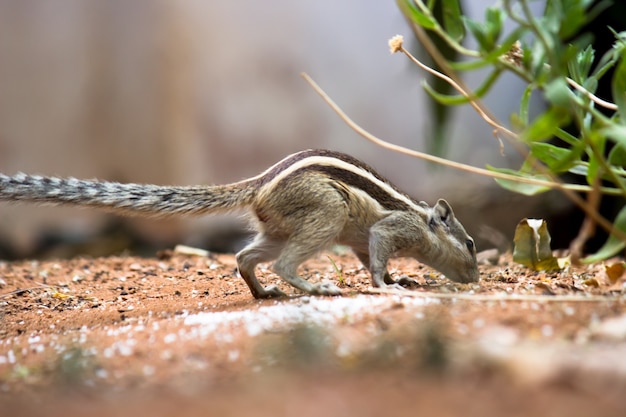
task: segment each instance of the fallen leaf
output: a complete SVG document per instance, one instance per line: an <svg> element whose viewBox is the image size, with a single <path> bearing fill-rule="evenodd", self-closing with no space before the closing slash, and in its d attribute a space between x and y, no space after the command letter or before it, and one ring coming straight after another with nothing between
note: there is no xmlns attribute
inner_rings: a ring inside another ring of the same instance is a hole
<svg viewBox="0 0 626 417"><path fill-rule="evenodd" d="M535 284L535 287L542 290L542 293L546 295L554 295L556 294L549 285L545 283L540 281Z"/></svg>
<svg viewBox="0 0 626 417"><path fill-rule="evenodd" d="M561 270L571 266L571 258L568 254L568 256L562 257L557 259L557 261L558 265Z"/></svg>
<svg viewBox="0 0 626 417"><path fill-rule="evenodd" d="M513 260L534 270L552 271L561 269L557 258L553 256L550 246L551 238L548 231L546 222L542 219L523 219L516 228L514 240L514 245Z"/></svg>
<svg viewBox="0 0 626 417"><path fill-rule="evenodd" d="M583 281L583 283L584 285L593 287L598 288L600 287L600 285L598 281L594 278L590 278Z"/></svg>
<svg viewBox="0 0 626 417"><path fill-rule="evenodd" d="M71 296L69 295L58 292L55 291L52 295L53 298L62 299L62 300L65 299L71 298Z"/></svg>
<svg viewBox="0 0 626 417"><path fill-rule="evenodd" d="M177 245L174 249L174 253L180 255L196 256L203 257L208 257L211 253L203 249L188 246L184 245Z"/></svg>
<svg viewBox="0 0 626 417"><path fill-rule="evenodd" d="M625 271L625 266L624 262L619 262L609 265L604 265L606 274L609 279L610 283L613 284L617 282L623 275Z"/></svg>

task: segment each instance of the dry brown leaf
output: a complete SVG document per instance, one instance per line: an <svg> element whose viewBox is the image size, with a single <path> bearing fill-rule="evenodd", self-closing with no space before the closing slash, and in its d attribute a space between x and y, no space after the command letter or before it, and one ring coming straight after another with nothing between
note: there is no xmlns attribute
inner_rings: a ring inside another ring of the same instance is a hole
<svg viewBox="0 0 626 417"><path fill-rule="evenodd" d="M61 299L62 300L67 299L72 297L71 295L65 294L58 292L54 292L52 295L53 298Z"/></svg>
<svg viewBox="0 0 626 417"><path fill-rule="evenodd" d="M624 274L625 270L626 270L624 262L620 262L609 265L604 265L606 275L608 278L611 284L615 284Z"/></svg>
<svg viewBox="0 0 626 417"><path fill-rule="evenodd" d="M584 281L583 282L584 285L589 286L596 288L599 288L600 286L600 285L597 279L593 278L589 278Z"/></svg>
<svg viewBox="0 0 626 417"><path fill-rule="evenodd" d="M523 265L536 271L556 271L561 269L557 259L553 255L550 245L551 238L547 228L547 223L542 219L529 219L525 218L520 221L515 230L513 258L514 261Z"/></svg>

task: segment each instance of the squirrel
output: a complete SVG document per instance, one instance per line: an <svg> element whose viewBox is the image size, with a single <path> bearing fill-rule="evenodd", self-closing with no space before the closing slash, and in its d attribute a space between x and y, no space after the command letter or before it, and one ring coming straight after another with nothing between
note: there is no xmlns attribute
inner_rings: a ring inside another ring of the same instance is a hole
<svg viewBox="0 0 626 417"><path fill-rule="evenodd" d="M300 264L334 243L349 246L370 273L373 287L409 285L415 281L406 277L394 280L387 271L388 260L395 256L408 256L432 267L456 282L477 282L479 278L474 241L456 218L450 205L442 198L432 207L422 201L418 202L403 193L368 165L349 155L327 150L306 150L289 155L257 176L226 185L162 186L28 175L21 173L11 176L0 174L0 201L18 202L25 201L54 205L68 205L99 208L125 215L160 217L179 215L199 215L248 208L254 216L258 233L252 242L236 255L238 270L256 299L286 296L277 286L263 287L256 278L254 270L257 264L274 260L273 269L284 281L305 293L319 295L339 295L342 291L332 283L313 284L298 276L297 270Z"/></svg>

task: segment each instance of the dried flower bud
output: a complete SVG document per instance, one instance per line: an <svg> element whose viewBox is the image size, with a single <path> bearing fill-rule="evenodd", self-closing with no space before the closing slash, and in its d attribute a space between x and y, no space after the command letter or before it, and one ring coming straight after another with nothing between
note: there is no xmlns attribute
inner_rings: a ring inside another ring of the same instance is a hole
<svg viewBox="0 0 626 417"><path fill-rule="evenodd" d="M523 63L523 50L521 47L521 42L518 40L512 45L510 49L504 56L507 61L516 66L521 67Z"/></svg>
<svg viewBox="0 0 626 417"><path fill-rule="evenodd" d="M403 36L401 35L395 35L390 39L388 43L390 48L390 53L395 53L401 51L403 44Z"/></svg>

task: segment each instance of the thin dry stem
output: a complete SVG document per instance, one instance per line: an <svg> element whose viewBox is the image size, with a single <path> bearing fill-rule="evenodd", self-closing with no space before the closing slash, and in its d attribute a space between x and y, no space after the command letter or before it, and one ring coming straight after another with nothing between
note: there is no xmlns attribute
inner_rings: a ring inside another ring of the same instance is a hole
<svg viewBox="0 0 626 417"><path fill-rule="evenodd" d="M533 158L529 158L527 149L521 145L518 135L505 128L481 101L475 94L470 93L471 90L455 72L448 63L429 37L419 25L413 24L411 26L415 34L434 61L442 70L441 75L454 81L453 87L471 101L471 105L486 122L494 127L494 131L507 133L505 136L509 143L520 155L528 160L535 169L547 176L552 178L554 182L562 183L556 178L537 161ZM504 147L500 136L495 136L498 140L500 148L500 153L504 156ZM401 51L410 58L414 63L417 59L405 50ZM426 65L420 62L418 65L422 67ZM587 191L591 190L588 186Z"/></svg>
<svg viewBox="0 0 626 417"><path fill-rule="evenodd" d="M26 292L29 292L34 291L40 289L50 288L53 286L46 284L40 283L39 285L22 289L19 289L12 291L8 293L0 294L0 299L7 298L16 295L22 294Z"/></svg>
<svg viewBox="0 0 626 417"><path fill-rule="evenodd" d="M611 110L617 111L619 107L613 103L601 99L590 92L570 78L566 78L567 81L572 87L586 95L589 98L595 103L601 106Z"/></svg>
<svg viewBox="0 0 626 417"><path fill-rule="evenodd" d="M496 118L482 102L480 99L473 94L469 94L470 89L465 83L462 78L457 75L432 40L421 26L414 24L410 24L411 28L421 44L436 64L441 70L440 72L453 80L458 87L466 94L466 98L471 97L472 106L476 109L477 106L480 109L479 114L487 116L489 120L494 122L502 128L502 124L498 122ZM518 144L516 135L507 135L508 140L522 156L526 156L527 152L521 147ZM505 131L498 128L494 128L499 131ZM415 57L409 57L415 61ZM500 149L503 153L503 148ZM500 145L502 146L501 140Z"/></svg>
<svg viewBox="0 0 626 417"><path fill-rule="evenodd" d="M551 172L532 157L530 161L533 167L543 174L551 178L553 182L559 184L557 187L552 187L560 190L573 202L585 212L587 218L595 222L610 233L612 233L620 239L626 241L626 234L616 228L593 208L588 205L581 197L574 192L572 186L564 184ZM467 98L472 106L487 123L495 127L493 124L501 125L495 121L495 117L487 116L489 112L473 94L469 94L470 89L461 86L462 81L456 82L449 76L444 73L439 77L449 82L448 79L454 81L450 84ZM422 28L418 25L412 25L416 34L436 63L440 65L449 74L455 75L454 71L450 68L446 61L438 50L434 46L430 38L426 36ZM434 75L439 76L437 71L420 62L402 47L402 42L398 43L397 50L402 52L421 68ZM527 152L522 149L519 145L519 139L517 135L502 127L502 131L508 134L509 141L521 155L527 156ZM575 87L589 95L592 100L595 99L602 101L574 82L570 80ZM586 187L587 193L594 190L590 187Z"/></svg>
<svg viewBox="0 0 626 417"><path fill-rule="evenodd" d="M450 77L424 64L416 58L401 45L400 45L399 50L403 53L414 63L427 72L447 82L469 101L469 103L484 120L495 129L513 138L517 138L517 135L513 132L500 124L484 111L482 107L476 103L476 98L470 94L458 83Z"/></svg>
<svg viewBox="0 0 626 417"><path fill-rule="evenodd" d="M592 187L574 185L557 182L520 177L479 168L473 166L452 161L390 143L379 138L366 131L351 119L347 115L314 81L308 74L302 73L301 75L339 116L343 121L357 133L366 139L384 148L407 155L430 161L464 171L500 179L529 184L544 186L562 191L567 197L584 211L587 215L608 232L613 234L620 239L626 241L626 233L616 228L596 211L591 208L575 191L592 192Z"/></svg>
<svg viewBox="0 0 626 417"><path fill-rule="evenodd" d="M371 294L379 294L392 295L421 298L448 299L474 301L518 302L523 301L548 302L605 302L609 300L623 300L622 296L591 296L583 295L579 296L573 295L546 295L516 294L512 295L506 294L498 295L500 294L489 295L485 294L451 293L421 292L416 291L387 289L379 288L370 288L360 293Z"/></svg>
<svg viewBox="0 0 626 417"><path fill-rule="evenodd" d="M371 134L361 127L348 116L319 86L307 73L300 74L324 100L339 116L347 125L364 138L384 148L410 156L415 157L446 166L467 172L499 179L524 183L552 188L564 188L564 184L543 180L521 177L503 173L491 171L473 166L453 161L418 151L412 150L399 145L392 144ZM591 187L581 186L573 186L574 191L591 191Z"/></svg>

